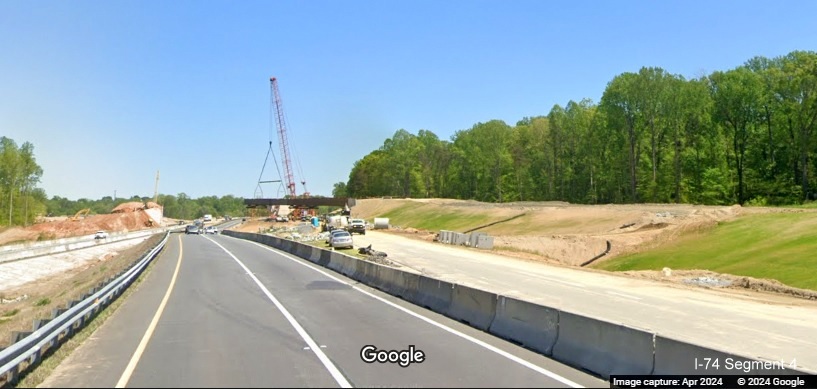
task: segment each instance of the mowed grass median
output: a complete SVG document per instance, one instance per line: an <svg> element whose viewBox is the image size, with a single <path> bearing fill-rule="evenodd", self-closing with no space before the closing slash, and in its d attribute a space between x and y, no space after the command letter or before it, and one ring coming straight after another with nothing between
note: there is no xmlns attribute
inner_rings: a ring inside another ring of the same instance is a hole
<svg viewBox="0 0 817 389"><path fill-rule="evenodd" d="M672 242L648 252L622 256L595 264L594 268L612 271L645 270L660 270L666 267L676 270L708 270L721 273L765 279L773 279L789 286L806 289L817 290L817 277L814 272L817 267L817 213L811 212L750 214L728 222L723 222L714 228L703 232L690 233Z"/></svg>

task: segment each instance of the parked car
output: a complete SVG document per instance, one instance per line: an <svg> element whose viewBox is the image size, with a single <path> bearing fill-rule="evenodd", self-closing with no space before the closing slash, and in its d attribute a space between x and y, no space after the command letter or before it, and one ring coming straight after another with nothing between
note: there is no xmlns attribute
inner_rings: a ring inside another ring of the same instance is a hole
<svg viewBox="0 0 817 389"><path fill-rule="evenodd" d="M326 244L330 246L332 245L332 240L335 234L342 233L349 233L344 230L340 229L336 229L331 231L330 231L329 235L326 240Z"/></svg>
<svg viewBox="0 0 817 389"><path fill-rule="evenodd" d="M106 231L100 230L101 231L97 231L94 236L94 239L104 239L108 238L109 235L108 234Z"/></svg>
<svg viewBox="0 0 817 389"><path fill-rule="evenodd" d="M365 235L366 231L366 224L365 220L361 219L352 219L347 229L350 234L353 233L358 233L364 235Z"/></svg>
<svg viewBox="0 0 817 389"><path fill-rule="evenodd" d="M336 249L341 248L353 248L353 241L352 236L348 231L338 230L338 232L332 235L331 246Z"/></svg>
<svg viewBox="0 0 817 389"><path fill-rule="evenodd" d="M198 226L196 225L188 225L186 228L186 234L200 234L200 230Z"/></svg>

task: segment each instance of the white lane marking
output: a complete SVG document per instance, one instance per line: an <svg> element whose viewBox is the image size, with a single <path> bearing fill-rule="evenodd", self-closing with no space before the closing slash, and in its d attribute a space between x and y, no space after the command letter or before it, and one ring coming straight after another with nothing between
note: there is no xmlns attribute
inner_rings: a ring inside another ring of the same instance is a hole
<svg viewBox="0 0 817 389"><path fill-rule="evenodd" d="M279 310L298 333L306 342L309 348L315 354L339 385L344 388L351 388L352 386L316 343L309 335L306 331L280 302L274 296L248 268L235 256L231 252L221 245L208 237L207 239L214 243L223 250L239 264L253 280L269 299Z"/></svg>
<svg viewBox="0 0 817 389"><path fill-rule="evenodd" d="M629 295L615 292L611 291L606 291L605 293L622 297L635 300L641 300L641 298L639 297Z"/></svg>
<svg viewBox="0 0 817 389"><path fill-rule="evenodd" d="M183 256L183 246L181 240L181 235L179 235L179 254L176 267L167 290L154 316L145 333L122 375L115 386L117 388L122 388L126 387L141 357L145 350L148 343L154 332L159 320L168 301L178 276Z"/></svg>
<svg viewBox="0 0 817 389"><path fill-rule="evenodd" d="M247 241L270 251L280 254L296 263L306 267L324 275L325 276L343 284L350 285L354 289L366 295L437 327L498 354L519 364L567 385L574 388L581 388L581 385L523 359L513 355L498 348L426 317L384 299L358 287L350 284L322 270L309 265L291 256L287 253L275 250L269 247L253 241Z"/></svg>

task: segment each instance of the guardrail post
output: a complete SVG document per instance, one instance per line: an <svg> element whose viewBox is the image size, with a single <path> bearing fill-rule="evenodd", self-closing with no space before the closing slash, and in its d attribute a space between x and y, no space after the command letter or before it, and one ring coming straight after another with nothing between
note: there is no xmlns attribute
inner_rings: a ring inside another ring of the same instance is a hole
<svg viewBox="0 0 817 389"><path fill-rule="evenodd" d="M13 387L17 385L19 378L19 366L14 366L7 372L6 376L7 384L11 387Z"/></svg>
<svg viewBox="0 0 817 389"><path fill-rule="evenodd" d="M60 315L66 311L66 309L58 308L54 308L52 311L52 315L51 320L55 319Z"/></svg>
<svg viewBox="0 0 817 389"><path fill-rule="evenodd" d="M36 331L43 327L46 324L52 320L50 319L33 319L32 331Z"/></svg>
<svg viewBox="0 0 817 389"><path fill-rule="evenodd" d="M10 344L13 344L19 341L32 333L31 331L13 331L11 334L11 340Z"/></svg>

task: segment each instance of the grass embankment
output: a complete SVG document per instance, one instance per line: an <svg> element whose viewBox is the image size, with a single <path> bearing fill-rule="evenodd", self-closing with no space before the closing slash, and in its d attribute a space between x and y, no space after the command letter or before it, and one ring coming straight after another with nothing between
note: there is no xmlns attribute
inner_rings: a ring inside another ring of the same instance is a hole
<svg viewBox="0 0 817 389"><path fill-rule="evenodd" d="M613 271L642 270L660 270L665 267L673 269L698 269L757 278L774 279L792 287L817 290L817 279L814 275L814 270L817 266L817 215L812 212L798 213L779 213L746 215L732 221L722 223L713 229L705 232L691 233L667 245L647 252L624 256L599 263L592 267Z"/></svg>
<svg viewBox="0 0 817 389"><path fill-rule="evenodd" d="M411 227L426 230L441 230L462 231L508 218L506 217L493 217L485 213L473 212L474 213L464 212L460 209L445 209L438 206L434 206L426 204L407 204L383 213L380 217L389 218L389 223L393 226Z"/></svg>

